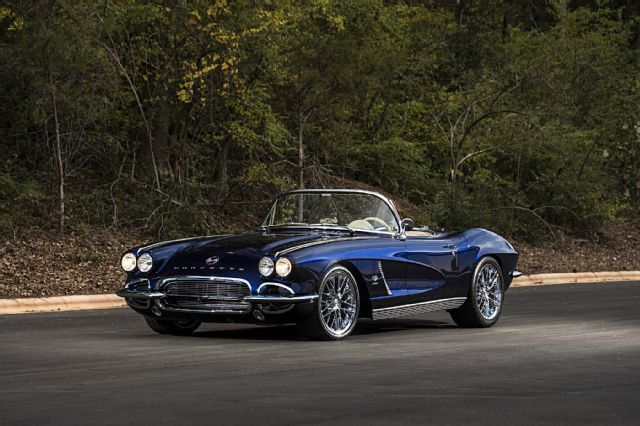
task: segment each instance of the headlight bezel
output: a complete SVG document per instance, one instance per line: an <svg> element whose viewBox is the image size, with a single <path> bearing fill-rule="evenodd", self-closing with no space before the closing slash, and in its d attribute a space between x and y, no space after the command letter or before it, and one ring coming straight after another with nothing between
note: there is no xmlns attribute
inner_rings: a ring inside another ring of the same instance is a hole
<svg viewBox="0 0 640 426"><path fill-rule="evenodd" d="M123 255L121 259L121 267L125 272L129 273L135 270L137 266L137 259L136 257L133 253L129 252Z"/></svg>
<svg viewBox="0 0 640 426"><path fill-rule="evenodd" d="M275 269L275 265L273 261L270 257L265 256L260 259L258 263L258 269L260 274L265 277L268 277L272 275Z"/></svg>
<svg viewBox="0 0 640 426"><path fill-rule="evenodd" d="M149 272L153 267L153 257L148 253L142 253L138 258L136 264L139 271L143 273Z"/></svg>
<svg viewBox="0 0 640 426"><path fill-rule="evenodd" d="M293 265L289 259L285 257L282 257L277 259L275 263L275 268L274 268L277 275L281 277L287 277L291 273Z"/></svg>

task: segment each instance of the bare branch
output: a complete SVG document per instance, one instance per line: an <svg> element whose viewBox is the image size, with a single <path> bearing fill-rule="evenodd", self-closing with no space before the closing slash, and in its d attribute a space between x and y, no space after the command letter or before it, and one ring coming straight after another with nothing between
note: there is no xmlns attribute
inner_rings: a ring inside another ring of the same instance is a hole
<svg viewBox="0 0 640 426"><path fill-rule="evenodd" d="M491 211L508 209L519 210L523 211L528 212L533 215L545 225L554 239L557 239L556 235L553 230L551 225L546 221L537 213L535 211L528 208L517 206L506 206L508 207L503 207L492 209L491 210Z"/></svg>
<svg viewBox="0 0 640 426"><path fill-rule="evenodd" d="M126 68L125 68L115 50L111 48L102 42L98 42L109 54L112 57L127 81L134 96L147 132L152 164L154 171L154 176L157 190L161 189L159 175L153 144L153 138L152 131L136 88ZM111 42L115 45L110 35ZM103 22L102 18L99 17L100 21Z"/></svg>
<svg viewBox="0 0 640 426"><path fill-rule="evenodd" d="M468 154L459 161L459 162L455 165L459 167L464 161L475 155L494 149L495 148L491 147L489 148L485 148Z"/></svg>

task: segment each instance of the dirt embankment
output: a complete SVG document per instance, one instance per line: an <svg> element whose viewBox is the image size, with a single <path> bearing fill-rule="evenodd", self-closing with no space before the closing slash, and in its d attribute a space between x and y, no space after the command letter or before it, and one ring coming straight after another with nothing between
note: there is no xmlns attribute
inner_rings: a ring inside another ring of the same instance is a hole
<svg viewBox="0 0 640 426"><path fill-rule="evenodd" d="M535 245L515 241L513 244L520 254L519 268L526 274L565 272L588 272L640 270L640 258L638 249L640 245L640 225L625 223L611 223L603 228L597 237L597 242L580 239L563 239Z"/></svg>
<svg viewBox="0 0 640 426"><path fill-rule="evenodd" d="M146 239L122 232L93 231L85 235L66 235L62 237L54 232L36 232L16 240L7 240L0 243L0 298L21 297L42 297L58 295L112 293L122 285L124 277L119 265L120 256L127 248L144 243ZM519 269L526 274L558 272L584 272L630 270L640 270L640 259L637 249L640 245L640 226L627 224L613 224L606 227L599 237L598 242L565 239L538 245L516 242L512 242L520 254Z"/></svg>

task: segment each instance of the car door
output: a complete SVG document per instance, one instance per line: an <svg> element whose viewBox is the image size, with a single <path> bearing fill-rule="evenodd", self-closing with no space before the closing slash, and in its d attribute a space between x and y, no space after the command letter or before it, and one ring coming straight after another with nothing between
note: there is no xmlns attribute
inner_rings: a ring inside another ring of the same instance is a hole
<svg viewBox="0 0 640 426"><path fill-rule="evenodd" d="M395 236L382 234L376 237L358 240L352 244L353 249L341 251L341 256L346 259L357 268L364 280L374 309L397 305L402 303L406 296L406 270L407 258L406 245L404 240Z"/></svg>
<svg viewBox="0 0 640 426"><path fill-rule="evenodd" d="M414 235L409 233L405 241L407 253L407 258L405 276L406 294L417 301L430 300L432 291L446 286L448 278L455 276L458 266L457 246L454 240L446 237ZM437 294L442 292L433 292Z"/></svg>

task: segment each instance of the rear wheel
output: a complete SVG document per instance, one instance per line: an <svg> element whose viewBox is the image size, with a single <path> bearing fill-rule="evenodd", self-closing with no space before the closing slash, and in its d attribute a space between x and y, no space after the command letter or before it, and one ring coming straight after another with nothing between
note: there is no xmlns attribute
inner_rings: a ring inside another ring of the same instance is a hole
<svg viewBox="0 0 640 426"><path fill-rule="evenodd" d="M486 257L481 259L475 267L472 281L467 299L463 305L456 309L449 311L452 318L456 324L462 327L489 327L495 324L502 313L504 281L502 271L499 265L495 259L491 257Z"/></svg>
<svg viewBox="0 0 640 426"><path fill-rule="evenodd" d="M193 320L162 320L149 317L145 317L145 320L148 326L154 331L160 334L183 335L191 335L201 324L201 322Z"/></svg>
<svg viewBox="0 0 640 426"><path fill-rule="evenodd" d="M319 296L312 313L298 322L299 327L303 333L312 338L324 340L340 340L351 334L357 322L360 304L360 300L356 281L352 274L344 267L338 266L331 269L325 276L319 288Z"/></svg>

